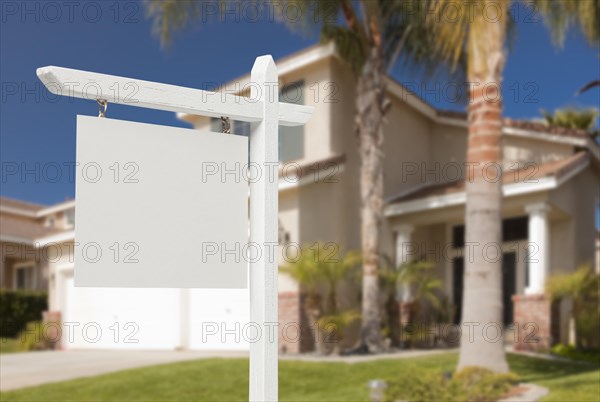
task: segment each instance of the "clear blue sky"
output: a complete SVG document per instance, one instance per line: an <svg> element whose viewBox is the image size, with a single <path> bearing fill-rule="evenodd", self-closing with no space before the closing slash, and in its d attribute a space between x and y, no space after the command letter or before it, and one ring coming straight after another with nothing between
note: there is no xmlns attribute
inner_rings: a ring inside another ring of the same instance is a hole
<svg viewBox="0 0 600 402"><path fill-rule="evenodd" d="M209 82L223 83L248 72L256 56L270 53L276 59L287 55L317 42L319 38L290 32L282 25L267 20L257 23L229 21L225 24L216 22L179 34L170 49L162 50L158 41L151 34L151 22L145 19L144 9L135 2L121 2L116 15L115 2L94 2L94 7L84 8L84 2L70 11L62 2L51 2L61 5L59 17L56 9L44 8L44 2L8 2L19 6L15 14L2 3L2 22L0 30L0 69L2 88L0 119L0 153L4 174L9 165L42 172L39 180L31 173L22 180L19 174L2 178L0 194L39 203L52 204L74 196L74 184L69 178L64 163L73 163L75 156L75 123L77 114L97 115L97 104L84 100L54 99L47 96L36 76L36 67L53 65L199 88ZM600 93L597 89L577 98L573 94L584 84L599 77L599 49L590 48L578 33L571 33L562 51L554 48L542 23L519 23L516 45L509 57L504 81L505 115L514 118L538 117L540 108L549 109L570 105L598 107ZM186 127L170 113L125 106L109 105L108 116L113 118ZM423 94L426 100L438 108L464 109L459 105L449 103L432 95ZM55 182L53 169L58 165L64 167L61 178ZM102 15L97 18L95 13L99 4ZM516 87L520 96L515 101Z"/></svg>

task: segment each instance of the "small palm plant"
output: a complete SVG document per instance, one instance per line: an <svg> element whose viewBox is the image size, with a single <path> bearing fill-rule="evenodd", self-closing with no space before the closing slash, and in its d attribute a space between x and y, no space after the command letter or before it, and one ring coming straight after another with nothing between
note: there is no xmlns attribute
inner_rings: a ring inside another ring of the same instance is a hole
<svg viewBox="0 0 600 402"><path fill-rule="evenodd" d="M546 292L550 297L552 301L558 301L564 299L572 301L572 307L570 313L570 320L575 328L575 344L578 349L588 349L594 347L598 347L598 331L600 330L599 317L600 313L599 309L600 295L600 274L594 272L589 264L579 267L575 272L564 274L556 274L551 276L546 283Z"/></svg>
<svg viewBox="0 0 600 402"><path fill-rule="evenodd" d="M360 278L357 269L362 259L361 254L353 250L341 255L338 246L332 243L317 243L301 248L301 253L298 259L280 268L282 272L288 274L299 283L305 293L305 302L304 307L308 318L311 323L317 323L318 327L324 334L326 343L333 343L332 352L339 354L341 341L344 337L344 330L360 318L360 314L354 310L341 310L338 294L338 287L344 282L354 277Z"/></svg>
<svg viewBox="0 0 600 402"><path fill-rule="evenodd" d="M417 332L414 328L406 333L408 342L411 347L415 344L415 338L419 338L421 334L420 330L424 330L424 326L431 324L442 308L441 296L442 282L431 274L432 264L426 261L417 261L402 264L398 268L397 283L399 287L399 301L409 304L408 315L409 324L416 324Z"/></svg>

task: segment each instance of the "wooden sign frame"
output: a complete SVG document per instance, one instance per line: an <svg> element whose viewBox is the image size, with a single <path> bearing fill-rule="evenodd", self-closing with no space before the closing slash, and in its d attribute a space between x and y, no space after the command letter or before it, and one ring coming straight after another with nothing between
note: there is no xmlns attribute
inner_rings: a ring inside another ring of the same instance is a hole
<svg viewBox="0 0 600 402"><path fill-rule="evenodd" d="M37 75L52 94L103 101L147 108L212 117L228 117L235 120L250 122L252 127L250 137L250 162L264 169L278 164L278 125L293 126L306 124L313 112L313 107L278 102L278 76L275 64L270 54L257 58L251 72L251 97L247 98L152 82L51 66L37 69ZM278 321L277 259L269 258L273 253L262 252L258 258L251 258L249 270L250 320L260 331L259 340L250 344L249 397L251 401L278 401L278 336L268 336ZM259 180L252 180L250 184L250 242L263 247L263 251L278 246L278 175L261 174Z"/></svg>

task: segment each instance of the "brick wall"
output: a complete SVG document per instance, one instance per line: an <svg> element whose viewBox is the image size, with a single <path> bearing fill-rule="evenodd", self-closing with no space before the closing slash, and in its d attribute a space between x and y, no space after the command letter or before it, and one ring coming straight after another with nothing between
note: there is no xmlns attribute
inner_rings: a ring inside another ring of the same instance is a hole
<svg viewBox="0 0 600 402"><path fill-rule="evenodd" d="M303 296L298 292L281 292L279 295L279 351L283 354L296 354L314 349L314 337L311 330L311 325L308 320L302 307L303 303Z"/></svg>
<svg viewBox="0 0 600 402"><path fill-rule="evenodd" d="M544 295L514 295L512 299L514 303L514 321L518 327L518 335L515 340L514 347L516 350L531 351L549 350L553 343L553 339L557 339L556 334L558 317L557 309L552 307L551 301Z"/></svg>

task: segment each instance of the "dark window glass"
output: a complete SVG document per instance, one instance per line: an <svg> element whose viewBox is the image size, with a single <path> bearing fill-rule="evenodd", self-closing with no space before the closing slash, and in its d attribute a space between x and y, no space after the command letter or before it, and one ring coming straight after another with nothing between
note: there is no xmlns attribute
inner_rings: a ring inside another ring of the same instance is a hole
<svg viewBox="0 0 600 402"><path fill-rule="evenodd" d="M464 224L459 226L454 226L453 229L452 237L453 247L457 248L461 248L464 247L465 243L465 228Z"/></svg>
<svg viewBox="0 0 600 402"><path fill-rule="evenodd" d="M528 239L528 217L518 217L516 218L511 218L503 220L502 225L502 234L503 242L507 242ZM452 241L454 248L463 248L465 244L465 225L453 226Z"/></svg>
<svg viewBox="0 0 600 402"><path fill-rule="evenodd" d="M503 220L502 228L503 236L503 241L507 242L512 241L527 239L528 237L528 217L517 217Z"/></svg>

